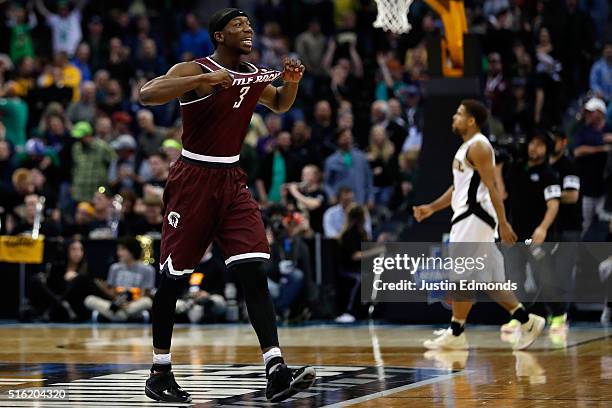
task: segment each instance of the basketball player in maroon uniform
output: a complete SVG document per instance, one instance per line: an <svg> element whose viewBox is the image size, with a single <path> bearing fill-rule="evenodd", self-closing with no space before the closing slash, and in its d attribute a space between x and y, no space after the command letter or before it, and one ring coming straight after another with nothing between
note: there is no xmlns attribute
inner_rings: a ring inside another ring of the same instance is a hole
<svg viewBox="0 0 612 408"><path fill-rule="evenodd" d="M293 104L304 69L299 60L285 59L283 72L256 67L241 60L241 56L251 53L254 35L248 16L238 8L221 9L211 17L209 32L216 49L211 56L175 65L167 73L146 83L140 91L141 102L146 105L164 104L179 97L183 120L183 149L180 159L172 166L164 192L165 217L162 234L160 264L162 276L153 304L152 324L154 353L151 374L146 383L145 392L152 399L171 402L191 402L191 396L178 386L171 371L170 349L176 301L183 286L181 280L186 279L198 263L210 242L215 238L224 252L226 267L235 269L235 274L242 285L249 316L258 337L263 355L267 379L266 398L272 402L281 401L311 386L315 380L315 370L308 366L292 370L285 365L279 346L275 314L261 262L269 259L269 249L260 212L246 185L247 177L238 165L240 149L256 105L260 103L277 112L286 112ZM284 86L276 87L270 84L277 78L283 78Z"/></svg>

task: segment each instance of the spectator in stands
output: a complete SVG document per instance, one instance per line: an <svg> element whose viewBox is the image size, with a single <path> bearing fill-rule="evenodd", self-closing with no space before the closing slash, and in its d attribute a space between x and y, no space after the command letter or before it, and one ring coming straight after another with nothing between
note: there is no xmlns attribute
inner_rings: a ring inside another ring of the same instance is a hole
<svg viewBox="0 0 612 408"><path fill-rule="evenodd" d="M340 274L339 278L342 280L350 280L350 285L337 283L337 289L340 309L344 312L336 318L336 323L351 323L355 321L360 303L359 289L361 284L360 263L362 255L361 248L361 243L367 241L368 237L365 227L365 211L363 207L353 204L347 210L347 214L346 221L339 239L340 243Z"/></svg>
<svg viewBox="0 0 612 408"><path fill-rule="evenodd" d="M259 167L259 175L256 184L259 200L265 207L271 203L277 203L281 202L282 196L282 188L285 183L298 180L297 170L292 160L292 156L290 151L291 145L291 135L289 132L281 131L276 138L276 145L273 151L269 153L263 158Z"/></svg>
<svg viewBox="0 0 612 408"><path fill-rule="evenodd" d="M35 54L31 31L37 26L38 22L35 14L32 10L32 4L28 1L25 6L20 3L13 3L11 12L8 16L7 26L10 28L10 56L12 60L17 62L26 57L34 57Z"/></svg>
<svg viewBox="0 0 612 408"><path fill-rule="evenodd" d="M42 316L43 321L83 321L87 319L89 314L84 304L85 297L93 290L91 279L88 272L88 266L83 244L79 239L67 242L65 255L57 262L53 263L48 273L41 273L33 276L28 287L28 295L30 303Z"/></svg>
<svg viewBox="0 0 612 408"><path fill-rule="evenodd" d="M387 206L393 192L393 184L395 177L396 171L395 167L396 161L395 149L393 143L389 140L385 128L379 125L374 125L370 131L369 145L367 151L367 159L370 165L373 177L373 185L374 203L378 205Z"/></svg>
<svg viewBox="0 0 612 408"><path fill-rule="evenodd" d="M276 139L278 135L282 130L282 123L280 115L273 113L268 113L265 118L265 126L267 129L267 135L259 139L257 145L257 151L260 156L264 156L269 153L273 151L276 145Z"/></svg>
<svg viewBox="0 0 612 408"><path fill-rule="evenodd" d="M596 97L603 99L609 103L612 101L612 40L608 40L605 44L602 53L602 57L593 64L590 74L590 89L594 92Z"/></svg>
<svg viewBox="0 0 612 408"><path fill-rule="evenodd" d="M323 224L324 234L326 238L339 238L345 223L347 210L354 204L355 204L353 191L348 187L340 187L338 191L337 204L329 208L324 212L323 219ZM365 227L368 237L372 237L372 231L371 222L368 214L366 212L366 220Z"/></svg>
<svg viewBox="0 0 612 408"><path fill-rule="evenodd" d="M190 12L185 15L185 22L186 30L181 33L177 55L177 59L181 61L198 58L212 54L214 50L209 34L205 29L201 28L200 23L195 14ZM186 53L188 56L186 59Z"/></svg>
<svg viewBox="0 0 612 408"><path fill-rule="evenodd" d="M75 56L71 61L72 64L77 68L78 68L81 74L82 81L92 81L93 78L90 64L90 60L91 52L90 47L87 43L83 42L78 47Z"/></svg>
<svg viewBox="0 0 612 408"><path fill-rule="evenodd" d="M16 155L15 160L17 166L29 169L37 169L42 172L53 187L57 187L58 179L58 158L57 154L53 149L49 149L41 139L35 138L31 138L26 143L24 153Z"/></svg>
<svg viewBox="0 0 612 408"><path fill-rule="evenodd" d="M164 74L167 70L167 65L162 54L158 52L157 46L154 40L150 38L142 39L142 46L136 58L135 69L136 67L139 76L143 76L147 78L155 77Z"/></svg>
<svg viewBox="0 0 612 408"><path fill-rule="evenodd" d="M585 126L574 135L573 142L573 153L575 157L581 182L582 198L582 230L583 236L602 210L604 203L604 170L606 165L607 155L612 142L611 130L607 128L605 123L606 105L601 99L591 98L585 105Z"/></svg>
<svg viewBox="0 0 612 408"><path fill-rule="evenodd" d="M117 227L117 231L113 231L113 221L120 218L120 214L116 214L116 211L112 204L113 202L113 195L111 190L104 186L100 186L94 194L93 197L94 215L89 235L89 239L110 239L116 237L115 233L124 228L124 224L122 221Z"/></svg>
<svg viewBox="0 0 612 408"><path fill-rule="evenodd" d="M156 195L161 197L169 174L169 163L168 158L164 152L160 151L151 155L150 155L146 162L143 163L139 172L144 184L143 187L143 195Z"/></svg>
<svg viewBox="0 0 612 408"><path fill-rule="evenodd" d="M538 43L536 46L536 56L537 60L536 71L536 94L535 103L534 122L541 127L549 127L558 125L560 123L564 100L562 76L562 64L560 63L557 51L554 49L549 32L547 28L541 28L538 37Z"/></svg>
<svg viewBox="0 0 612 408"><path fill-rule="evenodd" d="M321 100L316 103L314 110L314 122L312 125L311 139L314 150L313 157L326 157L330 154L335 151L336 147L335 142L335 127L332 119L333 115L332 109L330 103L326 100ZM323 162L320 158L320 163L316 164L323 164Z"/></svg>
<svg viewBox="0 0 612 408"><path fill-rule="evenodd" d="M29 109L27 104L21 99L17 97L16 93L17 87L14 82L9 82L2 88L0 80L0 122L3 124L5 137L12 145L16 147L25 145L26 139L26 128ZM3 63L0 58L0 77Z"/></svg>
<svg viewBox="0 0 612 408"><path fill-rule="evenodd" d="M73 162L72 173L72 197L74 201L86 201L90 199L99 186L108 184L108 174L110 165L116 159L116 154L106 142L98 137L93 135L93 131L89 122L77 122L72 130L72 135L77 141L72 147L72 158Z"/></svg>
<svg viewBox="0 0 612 408"><path fill-rule="evenodd" d="M80 88L82 79L81 72L78 68L69 61L68 54L64 51L60 51L55 54L54 59L54 63L39 79L40 85L44 88L55 86L61 88L63 87L71 89L71 102L78 102L80 99Z"/></svg>
<svg viewBox="0 0 612 408"><path fill-rule="evenodd" d="M88 201L83 201L77 204L73 222L72 220L64 218L62 232L63 237L72 237L76 236L83 237L88 237L92 227L91 223L92 223L95 212L94 208Z"/></svg>
<svg viewBox="0 0 612 408"><path fill-rule="evenodd" d="M0 139L0 190L3 191L11 185L11 177L15 169L12 159L12 150L10 145L5 139Z"/></svg>
<svg viewBox="0 0 612 408"><path fill-rule="evenodd" d="M102 140L107 143L111 143L114 140L115 136L113 133L112 123L111 119L107 116L99 116L95 121L95 135L98 139Z"/></svg>
<svg viewBox="0 0 612 408"><path fill-rule="evenodd" d="M24 201L24 207L14 229L12 231L12 235L24 235L31 236L34 230L38 227L39 234L48 237L55 237L60 235L60 226L56 221L45 217L44 211L38 211L37 206L41 197L37 194L33 193L25 196ZM38 220L39 224L35 222L39 216Z"/></svg>
<svg viewBox="0 0 612 408"><path fill-rule="evenodd" d="M345 186L350 187L354 193L356 201L361 204L367 204L372 207L374 200L372 178L372 173L366 155L360 150L353 146L353 136L351 130L347 129L343 129L338 131L337 141L338 149L335 153L328 157L325 162L324 179L325 187L329 196L335 197L338 193L340 187Z"/></svg>
<svg viewBox="0 0 612 408"><path fill-rule="evenodd" d="M532 100L528 94L527 85L527 79L522 77L515 77L512 81L510 102L507 113L503 124L506 132L515 135L524 135L531 134L534 127L534 109Z"/></svg>
<svg viewBox="0 0 612 408"><path fill-rule="evenodd" d="M375 96L375 100L380 100L387 101L391 98L399 96L403 88L407 87L407 85L403 79L404 75L403 66L398 60L383 53L379 53L377 56L378 67L382 75L382 80L376 85Z"/></svg>
<svg viewBox="0 0 612 408"><path fill-rule="evenodd" d="M407 135L406 129L401 126L397 121L390 120L391 116L389 110L389 106L387 102L388 101L378 100L372 103L370 111L370 116L371 126L377 125L381 126L386 130L388 138L389 138L398 151L403 145ZM365 137L370 136L366 134Z"/></svg>
<svg viewBox="0 0 612 408"><path fill-rule="evenodd" d="M62 151L65 147L66 144L70 144L70 135L66 121L67 121L63 113L55 112L46 116L46 130L44 133L45 144L57 152Z"/></svg>
<svg viewBox="0 0 612 408"><path fill-rule="evenodd" d="M323 233L323 216L328 204L328 200L327 195L323 189L321 171L314 165L307 165L302 170L302 174L301 183L288 183L287 189L290 196L288 202L288 209L293 207L303 213L308 221L310 228L316 233Z"/></svg>
<svg viewBox="0 0 612 408"><path fill-rule="evenodd" d="M189 278L189 284L181 298L177 300L176 313L178 315L185 313L191 323L195 323L206 322L215 323L223 320L225 316L227 307L227 303L223 295L225 286L225 266L222 260L214 256L211 244L207 249L202 259Z"/></svg>
<svg viewBox="0 0 612 408"><path fill-rule="evenodd" d="M182 145L176 140L172 138L167 138L162 144L161 150L166 156L171 167L181 155Z"/></svg>
<svg viewBox="0 0 612 408"><path fill-rule="evenodd" d="M163 141L167 136L168 132L166 128L159 127L155 125L153 113L147 109L141 109L137 114L138 127L140 128L140 132L138 136L138 146L140 151L144 157L148 157L158 151Z"/></svg>
<svg viewBox="0 0 612 408"><path fill-rule="evenodd" d="M409 85L402 93L401 98L405 101L404 105L405 113L405 125L397 120L394 121L407 131L407 136L401 145L394 145L397 152L401 152L414 151L419 152L421 148L423 135L422 134L424 123L424 113L421 104L421 97L419 87L415 85ZM391 120L396 116L392 114ZM392 105L391 100L389 103Z"/></svg>
<svg viewBox="0 0 612 408"><path fill-rule="evenodd" d="M119 89L122 93L127 94L129 89L129 79L134 77L135 72L133 65L129 60L130 50L127 46L126 48L120 38L114 37L109 42L109 51L108 60L106 67L111 77L119 80ZM110 88L107 93L111 93ZM116 93L116 88L112 90ZM109 85L113 82L111 81Z"/></svg>
<svg viewBox="0 0 612 408"><path fill-rule="evenodd" d="M87 28L88 32L84 41L89 45L91 53L91 66L92 72L99 72L98 70L102 67L108 54L108 45L106 40L103 35L104 27L101 17L95 14L89 21Z"/></svg>
<svg viewBox="0 0 612 408"><path fill-rule="evenodd" d="M81 91L81 96L79 100L75 102L71 102L67 109L66 114L72 123L83 122L94 123L97 109L96 102L96 86L94 82L90 81L86 81L82 84Z"/></svg>
<svg viewBox="0 0 612 408"><path fill-rule="evenodd" d="M299 213L290 213L281 220L275 220L267 231L268 241L271 249L270 262L264 263L268 280L268 287L275 306L275 310L281 321L287 321L293 305L303 288L305 278L312 279L310 261L310 254L307 246L299 236L300 226L302 219Z"/></svg>
<svg viewBox="0 0 612 408"><path fill-rule="evenodd" d="M115 79L110 79L105 89L106 93L104 98L98 105L101 111L112 117L117 113L121 113L124 109L126 101L124 99L124 92L119 81ZM115 126L124 124L128 119L120 116L119 115L118 120L112 120ZM121 134L117 132L114 134Z"/></svg>
<svg viewBox="0 0 612 408"><path fill-rule="evenodd" d="M14 171L11 177L11 185L3 187L0 196L0 206L4 211L0 214L2 223L1 227L3 232L9 234L11 233L15 226L16 219L15 208L22 205L26 196L30 194L34 193L34 186L30 172L28 169L20 168Z"/></svg>
<svg viewBox="0 0 612 408"><path fill-rule="evenodd" d="M143 318L148 321L149 311L152 305L151 292L155 287L155 271L153 267L140 261L142 249L139 242L134 238L127 237L119 240L117 246L117 254L118 262L111 265L106 281L95 279L95 283L105 296L103 297L92 295L86 297L85 306L91 310L100 314L111 321L126 321L131 318Z"/></svg>
<svg viewBox="0 0 612 408"><path fill-rule="evenodd" d="M417 168L418 151L412 150L400 154L398 158L398 176L393 195L389 204L390 209L396 212L396 214L406 214L407 217L410 217L412 205L414 204L415 194L414 185L417 178Z"/></svg>
<svg viewBox="0 0 612 408"><path fill-rule="evenodd" d="M36 0L36 7L39 13L45 17L47 24L51 28L52 36L53 50L55 53L60 52L66 52L70 57L74 54L78 45L82 39L81 20L81 10L88 0L79 0L75 1L74 8L70 11L69 4L70 2L66 0L59 0L57 3L57 14L51 12L46 8L43 0Z"/></svg>
<svg viewBox="0 0 612 408"><path fill-rule="evenodd" d="M126 189L131 190L136 192L140 191L140 180L138 176L138 172L139 164L136 156L137 146L135 139L130 134L123 134L111 143L111 147L116 151L116 158L111 162L109 169L109 182L111 187L117 192Z"/></svg>
<svg viewBox="0 0 612 408"><path fill-rule="evenodd" d="M321 66L321 61L324 54L327 42L325 36L321 31L320 23L316 20L311 20L306 31L297 36L295 43L295 47L296 51L300 57L302 62L306 68L306 72L313 76L318 77L324 75L324 71Z"/></svg>
<svg viewBox="0 0 612 408"><path fill-rule="evenodd" d="M502 59L500 54L496 52L488 54L488 70L485 85L485 95L492 115L499 119L504 120L508 109L509 91L510 89L504 75Z"/></svg>
<svg viewBox="0 0 612 408"><path fill-rule="evenodd" d="M143 216L140 221L133 226L130 232L136 235L147 235L154 239L161 239L161 235L163 223L163 204L161 198L156 195L150 195L144 197L143 203L145 207L145 210Z"/></svg>

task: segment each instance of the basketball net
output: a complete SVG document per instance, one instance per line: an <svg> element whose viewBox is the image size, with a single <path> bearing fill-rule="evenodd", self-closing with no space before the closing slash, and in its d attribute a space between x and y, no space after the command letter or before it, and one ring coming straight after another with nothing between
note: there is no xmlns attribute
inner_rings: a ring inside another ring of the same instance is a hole
<svg viewBox="0 0 612 408"><path fill-rule="evenodd" d="M408 20L408 10L413 1L414 0L375 0L377 5L378 13L377 18L373 24L374 27L378 28L398 34L410 32L411 26Z"/></svg>

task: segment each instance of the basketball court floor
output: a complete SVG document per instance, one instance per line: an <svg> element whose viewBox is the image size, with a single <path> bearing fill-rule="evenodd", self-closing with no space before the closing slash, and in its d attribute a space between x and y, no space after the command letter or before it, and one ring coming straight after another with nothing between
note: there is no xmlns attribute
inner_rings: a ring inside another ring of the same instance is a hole
<svg viewBox="0 0 612 408"><path fill-rule="evenodd" d="M612 334L596 325L572 327L567 337L552 337L546 332L529 351L513 352L509 343L502 341L497 326L470 326L467 332L471 347L470 351L426 352L421 346L422 341L431 336L435 326L363 325L354 326L312 325L279 329L285 357L293 365L310 364L316 366L319 376L315 387L275 406L290 407L467 407L478 406L513 407L612 407ZM0 326L0 407L140 407L213 406L236 407L268 406L264 399L265 378L255 335L249 325L176 326L173 341L173 365L178 382L195 397L193 404L163 404L148 400L144 395L143 388L151 360L150 327L146 325L32 325L6 324ZM27 390L20 395L31 399L15 399L17 389Z"/></svg>

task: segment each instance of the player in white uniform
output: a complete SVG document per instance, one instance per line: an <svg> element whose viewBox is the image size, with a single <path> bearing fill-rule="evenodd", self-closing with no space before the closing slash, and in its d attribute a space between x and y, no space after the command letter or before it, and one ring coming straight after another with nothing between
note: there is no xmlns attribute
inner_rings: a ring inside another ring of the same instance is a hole
<svg viewBox="0 0 612 408"><path fill-rule="evenodd" d="M463 100L453 118L452 128L454 133L462 137L464 142L457 152L453 161L453 185L437 199L429 204L417 206L413 208L415 219L419 222L450 205L454 212L450 237L450 242L494 243L497 231L503 243L513 244L517 238L506 217L502 198L495 183L495 160L493 148L486 137L479 131L487 119L489 113L483 104L475 100ZM514 349L524 349L531 345L544 328L545 318L528 313L511 291L498 291L488 293L516 319L521 323L521 333L514 345ZM464 330L464 325L474 301L464 296L460 300L454 299L452 303L452 316L450 328L434 339L425 341L424 346L430 349L467 349L468 345ZM503 266L487 272L490 276L472 276L473 279L486 282L503 280Z"/></svg>

